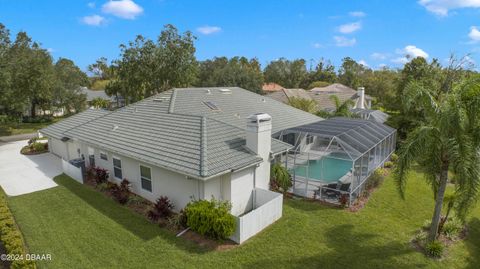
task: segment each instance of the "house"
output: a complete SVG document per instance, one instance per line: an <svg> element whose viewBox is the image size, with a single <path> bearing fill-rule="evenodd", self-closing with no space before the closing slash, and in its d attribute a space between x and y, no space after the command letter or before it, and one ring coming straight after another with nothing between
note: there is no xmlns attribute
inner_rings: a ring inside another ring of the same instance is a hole
<svg viewBox="0 0 480 269"><path fill-rule="evenodd" d="M264 83L262 87L262 90L267 93L272 92L280 91L281 90L285 88L276 83L272 82L268 83Z"/></svg>
<svg viewBox="0 0 480 269"><path fill-rule="evenodd" d="M64 162L80 158L85 159L87 165L105 168L110 172L111 180L118 183L125 178L131 182L131 188L133 192L153 202L161 196L168 196L175 206L175 210L180 210L193 199L208 199L213 198L231 201L232 207L231 213L238 218L241 228L242 217L251 214L259 214L259 218L271 216L269 220L258 222L259 228L249 232L241 230L236 242L241 242L281 216L281 199L280 205L276 207L280 212L255 210L267 203L279 195L269 191L270 161L293 146L274 138L271 135L301 125L316 122L322 119L314 115L301 111L277 101L240 88L178 88L161 93L125 107L112 111L90 109L44 128L40 132L49 139L50 151L62 158Z"/></svg>
<svg viewBox="0 0 480 269"><path fill-rule="evenodd" d="M99 98L102 99L106 100L110 102L110 106L111 108L120 107L124 106L124 102L123 98L119 97L117 102L117 97L115 96L108 96L105 92L104 90L93 90L89 89L86 87L81 87L81 94L85 94L86 96L87 108L94 108L91 102L95 99Z"/></svg>
<svg viewBox="0 0 480 269"><path fill-rule="evenodd" d="M303 89L281 89L281 90L269 93L267 96L283 103L288 104L292 98L298 98L310 100L313 100L308 91L306 91Z"/></svg>
<svg viewBox="0 0 480 269"><path fill-rule="evenodd" d="M314 88L309 91L311 97L316 101L320 108L324 110L335 109L335 104L330 98L330 96L334 95L338 97L341 102L348 100L353 100L355 103L354 108L371 109L371 104L372 98L365 94L364 88L361 88L357 91L339 83L335 83L325 87L318 87Z"/></svg>

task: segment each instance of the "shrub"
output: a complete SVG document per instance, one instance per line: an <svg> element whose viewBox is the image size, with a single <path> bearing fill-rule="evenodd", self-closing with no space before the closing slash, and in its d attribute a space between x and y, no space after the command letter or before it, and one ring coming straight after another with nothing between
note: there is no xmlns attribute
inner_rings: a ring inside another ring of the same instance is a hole
<svg viewBox="0 0 480 269"><path fill-rule="evenodd" d="M349 199L349 195L345 193L344 193L340 195L338 199L341 206L343 207L347 207L348 205Z"/></svg>
<svg viewBox="0 0 480 269"><path fill-rule="evenodd" d="M36 152L40 152L45 150L46 148L46 143L44 143L34 142L32 145L34 151Z"/></svg>
<svg viewBox="0 0 480 269"><path fill-rule="evenodd" d="M97 184L106 183L109 177L109 174L107 170L98 167L96 168L95 169L95 179Z"/></svg>
<svg viewBox="0 0 480 269"><path fill-rule="evenodd" d="M14 219L13 215L10 211L8 207L6 199L2 189L0 187L0 237L6 250L6 254L17 255L21 255L25 256L27 252L22 235L17 226ZM10 268L36 268L34 261L29 261L25 259L19 259L12 262Z"/></svg>
<svg viewBox="0 0 480 269"><path fill-rule="evenodd" d="M172 212L172 210L174 207L170 200L165 196L159 196L161 197L157 199L155 204L154 204L152 209L148 211L148 218L152 220L153 221L158 221L158 219L163 218L167 218L171 216Z"/></svg>
<svg viewBox="0 0 480 269"><path fill-rule="evenodd" d="M130 195L130 183L127 179L123 179L119 186L115 184L116 188L115 186L111 191L113 198L122 205L127 203Z"/></svg>
<svg viewBox="0 0 480 269"><path fill-rule="evenodd" d="M429 219L425 220L422 226L423 229L429 229L431 225L431 220L427 220Z"/></svg>
<svg viewBox="0 0 480 269"><path fill-rule="evenodd" d="M424 231L418 231L420 232L416 233L414 237L414 241L421 245L423 245L426 240L428 236L428 233Z"/></svg>
<svg viewBox="0 0 480 269"><path fill-rule="evenodd" d="M452 238L456 237L462 231L463 227L463 226L462 222L458 219L454 217L450 218L449 218L444 225L442 231L447 237Z"/></svg>
<svg viewBox="0 0 480 269"><path fill-rule="evenodd" d="M371 174L366 183L366 185L365 185L368 190L378 187L383 181L384 177L384 169L379 168L374 171L375 172Z"/></svg>
<svg viewBox="0 0 480 269"><path fill-rule="evenodd" d="M179 214L174 214L168 218L167 221L167 226L172 229L180 229L184 227L181 220L182 216Z"/></svg>
<svg viewBox="0 0 480 269"><path fill-rule="evenodd" d="M185 212L187 219L187 225L194 231L202 235L205 235L217 239L225 239L232 235L235 231L236 222L234 216L230 215L231 205L228 201L218 201L212 198L211 200L201 200L190 202L185 208Z"/></svg>
<svg viewBox="0 0 480 269"><path fill-rule="evenodd" d="M281 191L282 193L286 193L291 186L292 188L292 182L291 177L287 169L279 164L278 163L271 165L270 185L271 189L278 192Z"/></svg>
<svg viewBox="0 0 480 269"><path fill-rule="evenodd" d="M394 164L392 161L388 161L384 163L384 167L387 168L392 168Z"/></svg>
<svg viewBox="0 0 480 269"><path fill-rule="evenodd" d="M399 157L398 156L397 154L393 153L392 153L390 157L390 160L393 162L397 162Z"/></svg>
<svg viewBox="0 0 480 269"><path fill-rule="evenodd" d="M44 115L46 116L28 117L23 117L23 122L26 123L48 123L53 121L53 117L52 116Z"/></svg>
<svg viewBox="0 0 480 269"><path fill-rule="evenodd" d="M437 240L433 240L435 241L428 242L425 246L425 251L427 255L431 257L438 258L442 256L444 249L444 248L443 244L439 241Z"/></svg>

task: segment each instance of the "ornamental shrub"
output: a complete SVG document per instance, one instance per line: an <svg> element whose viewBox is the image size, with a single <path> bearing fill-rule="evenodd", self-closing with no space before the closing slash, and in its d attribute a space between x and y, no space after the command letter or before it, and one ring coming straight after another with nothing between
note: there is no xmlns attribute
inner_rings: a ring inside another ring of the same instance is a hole
<svg viewBox="0 0 480 269"><path fill-rule="evenodd" d="M366 183L366 185L365 185L368 190L378 187L383 181L385 172L384 173L384 169L380 168L378 168L371 174Z"/></svg>
<svg viewBox="0 0 480 269"><path fill-rule="evenodd" d="M444 246L440 241L436 240L429 242L425 245L425 251L427 255L434 258L438 258L442 256L444 250Z"/></svg>
<svg viewBox="0 0 480 269"><path fill-rule="evenodd" d="M291 177L287 169L284 167L277 163L271 166L270 184L271 190L279 192L286 193L291 186L292 188L292 182Z"/></svg>
<svg viewBox="0 0 480 269"><path fill-rule="evenodd" d="M119 186L117 185L114 186L118 186L113 188L112 187L111 191L113 198L122 205L127 203L129 199L130 193L130 183L127 179L123 179Z"/></svg>
<svg viewBox="0 0 480 269"><path fill-rule="evenodd" d="M213 198L210 200L199 200L191 202L184 208L187 220L187 225L194 231L202 235L206 235L215 239L226 239L232 235L235 231L236 222L234 216L230 214L231 206L230 202L226 201L218 201Z"/></svg>
<svg viewBox="0 0 480 269"><path fill-rule="evenodd" d="M462 222L458 219L454 217L450 218L449 218L444 225L442 231L447 237L452 238L453 238L459 235L463 228Z"/></svg>
<svg viewBox="0 0 480 269"><path fill-rule="evenodd" d="M160 196L156 201L156 202L151 210L149 210L148 214L148 218L152 220L153 221L158 221L158 219L163 218L167 218L171 216L172 214L172 210L174 207L168 197L164 196Z"/></svg>
<svg viewBox="0 0 480 269"><path fill-rule="evenodd" d="M394 164L392 161L388 161L384 163L384 167L387 168L392 168Z"/></svg>
<svg viewBox="0 0 480 269"><path fill-rule="evenodd" d="M96 183L99 184L106 183L109 177L109 175L108 170L97 167L93 169L95 169L95 175Z"/></svg>
<svg viewBox="0 0 480 269"><path fill-rule="evenodd" d="M393 153L392 153L390 157L390 160L393 162L397 162L399 157L397 154Z"/></svg>

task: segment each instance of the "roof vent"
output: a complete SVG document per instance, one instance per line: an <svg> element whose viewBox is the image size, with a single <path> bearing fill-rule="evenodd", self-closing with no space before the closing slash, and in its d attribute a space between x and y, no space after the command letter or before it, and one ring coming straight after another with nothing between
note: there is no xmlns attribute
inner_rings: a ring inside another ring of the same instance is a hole
<svg viewBox="0 0 480 269"><path fill-rule="evenodd" d="M118 125L114 124L112 128L112 131L114 131L118 129L119 128Z"/></svg>
<svg viewBox="0 0 480 269"><path fill-rule="evenodd" d="M162 102L171 100L170 99L170 98L165 96L161 96L163 97L154 98L153 101L158 102Z"/></svg>
<svg viewBox="0 0 480 269"><path fill-rule="evenodd" d="M262 102L265 103L266 101L266 99L264 98L262 98Z"/></svg>
<svg viewBox="0 0 480 269"><path fill-rule="evenodd" d="M211 90L209 89L207 89L206 92L207 94L211 94Z"/></svg>
<svg viewBox="0 0 480 269"><path fill-rule="evenodd" d="M224 94L230 94L233 92L229 89L219 89L220 92Z"/></svg>

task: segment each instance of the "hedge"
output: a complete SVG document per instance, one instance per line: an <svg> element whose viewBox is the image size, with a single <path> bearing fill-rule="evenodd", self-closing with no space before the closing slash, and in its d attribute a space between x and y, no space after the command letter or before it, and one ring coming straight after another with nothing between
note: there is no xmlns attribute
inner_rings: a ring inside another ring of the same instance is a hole
<svg viewBox="0 0 480 269"><path fill-rule="evenodd" d="M2 188L0 186L0 241L2 241L7 253L5 254L18 255L22 255L24 258L28 252L24 241L21 233L10 210L9 210L5 194ZM36 268L34 261L24 259L22 260L16 260L11 262L11 268Z"/></svg>

